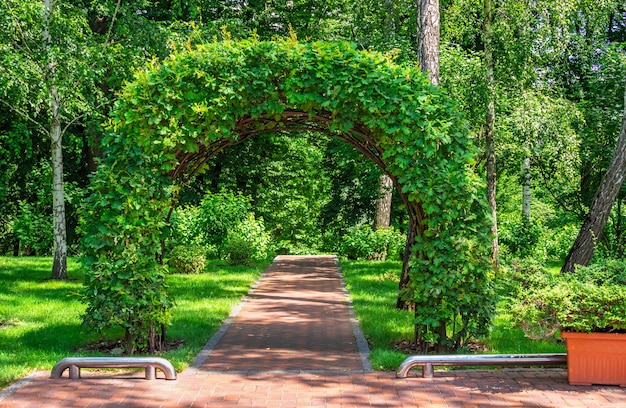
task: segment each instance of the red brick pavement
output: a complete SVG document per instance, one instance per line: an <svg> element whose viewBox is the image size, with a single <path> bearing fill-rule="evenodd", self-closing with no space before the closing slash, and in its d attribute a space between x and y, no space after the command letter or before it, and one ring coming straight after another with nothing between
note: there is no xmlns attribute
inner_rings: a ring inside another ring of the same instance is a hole
<svg viewBox="0 0 626 408"><path fill-rule="evenodd" d="M370 371L362 366L357 347L358 332L353 336L348 311L333 258L315 257L295 258L282 256L261 279L256 289L240 309L217 344L210 342L193 367L179 374L177 381L166 381L158 370L158 380L149 381L141 379L142 373L105 375L84 370L82 380L50 379L49 372L40 373L0 394L0 407L273 407L626 407L626 390L618 387L568 386L566 370L560 369L521 369L437 371L433 380L414 377L396 379L394 373Z"/></svg>
<svg viewBox="0 0 626 408"><path fill-rule="evenodd" d="M204 370L222 371L233 370L257 371L292 370L364 370L361 361L350 320L349 311L334 257L284 257L279 257L244 304L236 319L200 368Z"/></svg>

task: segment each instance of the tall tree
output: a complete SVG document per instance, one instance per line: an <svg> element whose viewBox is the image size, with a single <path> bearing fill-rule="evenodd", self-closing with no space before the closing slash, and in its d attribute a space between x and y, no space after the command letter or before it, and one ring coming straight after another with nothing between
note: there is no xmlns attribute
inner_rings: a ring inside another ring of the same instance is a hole
<svg viewBox="0 0 626 408"><path fill-rule="evenodd" d="M587 265L593 256L597 242L603 232L612 207L626 179L626 87L624 97L624 110L621 129L614 155L610 165L595 195L594 199L576 239L566 258L561 272L572 272L576 265Z"/></svg>
<svg viewBox="0 0 626 408"><path fill-rule="evenodd" d="M389 176L383 173L379 178L378 183L379 197L376 202L376 213L374 221L373 229L386 228L390 227L393 189L393 182ZM386 0L384 6L386 13L384 18L385 36L385 43L391 45L397 43L397 37L398 25L395 17L394 19L397 0Z"/></svg>
<svg viewBox="0 0 626 408"><path fill-rule="evenodd" d="M440 19L439 0L420 0L416 2L417 16L417 53L421 70L427 74L431 82L436 85L439 83ZM414 309L413 301L405 299L405 294L410 282L409 270L408 267L404 267L401 273L399 284L399 293L396 305L396 309ZM409 228L404 254L405 266L409 263L405 261L411 257L413 244L415 243L415 237L410 233L414 228ZM442 329L445 330L445 324Z"/></svg>
<svg viewBox="0 0 626 408"><path fill-rule="evenodd" d="M493 42L493 21L494 7L493 0L484 0L483 33L484 56L486 77L485 79L487 87L487 102L484 131L484 135L486 150L486 169L487 191L487 198L491 208L492 224L491 232L493 237L492 256L492 260L497 266L499 262L499 253L497 219L496 187L497 183L495 137L495 90L494 67Z"/></svg>
<svg viewBox="0 0 626 408"><path fill-rule="evenodd" d="M52 174L53 222L53 235L54 257L51 273L51 279L67 279L67 238L65 216L65 202L63 182L63 166L61 112L61 98L59 92L57 67L60 59L56 52L60 49L54 36L59 31L55 29L54 0L42 0L38 7L29 8L33 3L25 5L21 12L35 11L29 17L40 22L39 42L34 40L35 34L19 15L15 8L16 4L8 1L3 3L11 21L6 25L11 28L6 34L9 38L5 39L17 55L13 60L16 66L35 71L32 76L40 78L41 88L35 91L38 99L30 102L31 106L22 108L4 101L9 108L37 126L37 128L48 136L50 144ZM37 117L40 108L39 103L44 106L45 115ZM27 88L34 87L31 82ZM11 75L17 75L16 71Z"/></svg>
<svg viewBox="0 0 626 408"><path fill-rule="evenodd" d="M60 113L60 99L57 86L56 59L52 45L51 24L54 2L50 0L43 0L43 31L42 38L46 52L45 71L44 76L47 81L48 100L50 115L50 128L49 133L51 142L53 215L53 234L54 252L51 279L67 279L67 239L65 211L65 199L63 179L63 166L62 133Z"/></svg>
<svg viewBox="0 0 626 408"><path fill-rule="evenodd" d="M417 21L417 45L420 67L423 72L427 72L430 80L434 85L439 85L439 63L440 41L440 21L439 0L418 0L417 8L418 12Z"/></svg>
<svg viewBox="0 0 626 408"><path fill-rule="evenodd" d="M374 223L374 230L381 228L388 228L390 225L392 200L393 186L393 182L390 177L385 174L382 174L379 179L378 185L379 189L379 196L376 202L376 213Z"/></svg>

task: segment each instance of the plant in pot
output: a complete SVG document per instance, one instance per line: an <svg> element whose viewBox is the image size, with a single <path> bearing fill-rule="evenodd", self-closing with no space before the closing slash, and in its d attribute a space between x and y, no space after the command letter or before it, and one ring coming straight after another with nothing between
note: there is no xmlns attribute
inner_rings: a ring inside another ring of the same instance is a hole
<svg viewBox="0 0 626 408"><path fill-rule="evenodd" d="M570 383L579 385L602 384L626 386L626 261L607 260L587 267L578 267L575 272L566 274L551 274L543 270L525 278L519 274L512 276L519 284L514 285L512 311L515 317L524 329L527 336L534 338L551 336L558 330L566 341L568 360L568 379Z"/></svg>

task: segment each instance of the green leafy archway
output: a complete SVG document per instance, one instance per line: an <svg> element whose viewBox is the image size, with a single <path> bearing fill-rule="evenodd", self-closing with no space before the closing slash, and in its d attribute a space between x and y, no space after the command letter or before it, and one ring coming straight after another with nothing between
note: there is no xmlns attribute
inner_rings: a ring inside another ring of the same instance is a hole
<svg viewBox="0 0 626 408"><path fill-rule="evenodd" d="M488 222L478 179L471 169L474 152L464 123L453 102L415 67L398 65L385 55L357 50L347 43L301 43L291 39L263 42L252 39L239 42L222 41L179 52L162 63L154 63L126 86L116 106L104 145L105 155L93 181L85 219L87 253L90 270L86 288L88 307L84 321L97 329L117 324L125 328L130 340L155 342L155 328L168 322L172 304L168 296L159 257L169 207L175 202L179 184L192 176L219 151L261 133L295 130L311 130L331 135L356 147L390 176L403 199L410 219L403 270L406 281L405 298L416 303L416 335L424 343L452 341L464 333L483 329L488 319ZM447 336L438 328L453 320L461 329Z"/></svg>

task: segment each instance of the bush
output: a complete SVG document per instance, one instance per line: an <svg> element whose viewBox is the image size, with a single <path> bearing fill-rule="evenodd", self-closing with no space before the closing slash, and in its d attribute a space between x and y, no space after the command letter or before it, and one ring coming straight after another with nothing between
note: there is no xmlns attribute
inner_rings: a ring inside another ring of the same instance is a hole
<svg viewBox="0 0 626 408"><path fill-rule="evenodd" d="M546 337L555 332L557 328L569 331L588 332L626 332L626 261L606 260L588 267L578 267L574 273L547 276L545 280L538 280L526 290L518 293L512 307L513 315L522 326L529 337Z"/></svg>
<svg viewBox="0 0 626 408"><path fill-rule="evenodd" d="M351 260L359 260L363 259L370 260L385 260L388 256L395 259L400 259L406 238L392 227L384 229L382 228L375 231L367 225L361 225L349 228L343 238L343 244L341 248L341 254Z"/></svg>
<svg viewBox="0 0 626 408"><path fill-rule="evenodd" d="M171 251L167 263L171 273L188 274L198 274L204 271L206 264L206 259L203 248L199 246L178 245Z"/></svg>
<svg viewBox="0 0 626 408"><path fill-rule="evenodd" d="M228 237L224 250L227 255L228 262L232 265L251 265L254 255L255 249L252 243L248 240L240 236L234 235Z"/></svg>
<svg viewBox="0 0 626 408"><path fill-rule="evenodd" d="M513 255L521 257L530 257L534 252L541 235L541 227L536 223L523 217L519 220L511 222L503 223L500 233L499 238L500 243L506 246L509 252Z"/></svg>
<svg viewBox="0 0 626 408"><path fill-rule="evenodd" d="M256 219L253 213L249 213L243 221L237 224L235 228L228 234L229 240L235 236L240 238L248 242L252 248L252 258L257 260L266 259L271 255L271 236L266 230L263 218Z"/></svg>
<svg viewBox="0 0 626 408"><path fill-rule="evenodd" d="M27 255L49 255L52 253L53 241L53 237L50 231L52 231L52 218L50 214L41 211L34 205L20 200L20 209L17 217L13 222L13 230L20 243L22 254Z"/></svg>
<svg viewBox="0 0 626 408"><path fill-rule="evenodd" d="M500 274L497 280L497 287L499 296L515 298L525 292L534 288L550 285L554 279L554 275L547 270L542 263L531 258L524 258L519 260L515 260L509 265L502 265L500 269Z"/></svg>
<svg viewBox="0 0 626 408"><path fill-rule="evenodd" d="M209 193L205 195L198 209L198 217L196 221L201 231L203 242L207 245L213 245L217 249L218 255L221 259L225 252L224 246L229 233L248 218L248 214L251 208L250 198L242 195L227 191L222 191L219 193Z"/></svg>
<svg viewBox="0 0 626 408"><path fill-rule="evenodd" d="M572 224L556 228L552 228L544 227L544 232L542 235L540 247L545 251L545 259L551 261L558 261L562 262L566 257L579 232L579 225Z"/></svg>
<svg viewBox="0 0 626 408"><path fill-rule="evenodd" d="M256 220L253 213L249 213L246 218L232 229L228 233L224 248L224 253L231 264L238 265L249 265L253 260L262 259L266 259L270 254L270 249L271 237L267 232L262 218Z"/></svg>
<svg viewBox="0 0 626 408"><path fill-rule="evenodd" d="M206 242L203 238L203 233L198 221L199 219L199 208L195 206L183 206L179 207L176 207L172 213L170 221L171 231L170 238L174 245L201 246L205 246Z"/></svg>

